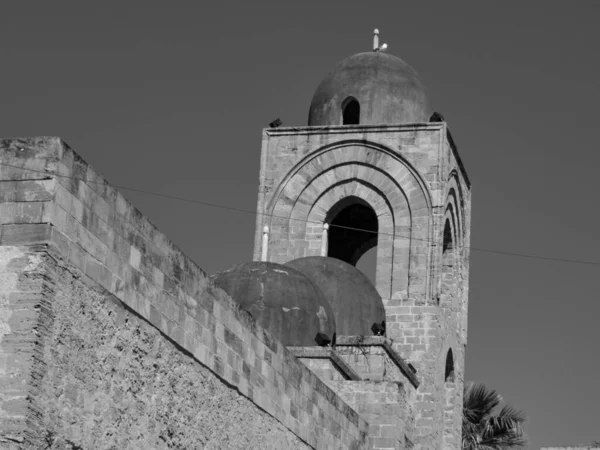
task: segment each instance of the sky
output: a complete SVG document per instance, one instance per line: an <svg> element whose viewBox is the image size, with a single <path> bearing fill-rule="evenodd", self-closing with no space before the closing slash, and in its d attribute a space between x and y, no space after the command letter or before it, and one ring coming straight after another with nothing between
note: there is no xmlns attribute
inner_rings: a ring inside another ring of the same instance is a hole
<svg viewBox="0 0 600 450"><path fill-rule="evenodd" d="M599 343L600 213L597 170L600 166L597 111L600 104L600 1L530 1L524 2L474 1L449 2L281 1L164 2L131 0L127 2L4 2L0 8L0 137L58 135L113 184L251 211L256 208L262 128L279 116L285 125L306 125L311 97L320 80L346 56L371 49L373 28L378 28L390 51L414 66L427 88L435 110L446 118L472 183L472 222L469 320L466 377L498 390L507 402L527 412L531 450L547 445L581 444L600 439ZM205 206L123 190L126 196L209 275L252 258L254 214ZM596 265L496 254L485 250L590 262Z"/></svg>

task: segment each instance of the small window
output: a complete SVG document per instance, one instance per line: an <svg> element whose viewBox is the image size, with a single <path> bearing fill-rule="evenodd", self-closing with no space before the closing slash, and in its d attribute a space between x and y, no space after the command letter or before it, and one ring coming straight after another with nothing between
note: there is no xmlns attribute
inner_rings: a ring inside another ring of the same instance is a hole
<svg viewBox="0 0 600 450"><path fill-rule="evenodd" d="M445 223L443 241L443 248L442 252L445 253L449 250L453 250L453 235L449 220L447 219Z"/></svg>
<svg viewBox="0 0 600 450"><path fill-rule="evenodd" d="M455 377L454 362L453 356L452 349L449 349L447 355L445 367L445 370L444 381L447 382L453 383L455 381Z"/></svg>
<svg viewBox="0 0 600 450"><path fill-rule="evenodd" d="M342 103L343 119L343 125L352 125L360 123L360 105L358 101L353 97L349 97Z"/></svg>

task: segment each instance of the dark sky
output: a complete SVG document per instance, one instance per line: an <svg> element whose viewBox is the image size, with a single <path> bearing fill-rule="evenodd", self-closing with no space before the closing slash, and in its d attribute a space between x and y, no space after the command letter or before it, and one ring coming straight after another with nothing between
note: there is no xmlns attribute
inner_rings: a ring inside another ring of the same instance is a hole
<svg viewBox="0 0 600 450"><path fill-rule="evenodd" d="M354 53L370 50L373 28L380 28L382 42L416 69L427 86L435 109L446 117L473 184L471 281L466 375L500 391L506 401L526 411L532 450L547 445L584 443L600 438L599 338L598 323L600 266L541 260L483 252L478 248L575 260L600 261L598 178L600 155L598 141L600 93L600 1L457 2L274 1L146 2L4 2L0 8L0 136L59 135L113 184L251 210L256 206L261 129L278 116L287 125L305 125L312 93L322 78L342 59ZM252 257L254 215L123 191L141 210L209 274Z"/></svg>

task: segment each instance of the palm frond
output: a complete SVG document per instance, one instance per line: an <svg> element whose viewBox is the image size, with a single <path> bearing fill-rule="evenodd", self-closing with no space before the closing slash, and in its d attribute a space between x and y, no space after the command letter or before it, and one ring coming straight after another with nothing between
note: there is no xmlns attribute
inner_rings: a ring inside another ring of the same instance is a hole
<svg viewBox="0 0 600 450"><path fill-rule="evenodd" d="M504 405L498 415L498 417L503 419L513 421L511 422L521 424L526 421L526 417L525 413L521 410L514 407L510 405Z"/></svg>
<svg viewBox="0 0 600 450"><path fill-rule="evenodd" d="M522 429L522 425L525 421L525 414L520 410L509 405L505 405L497 412L502 400L498 393L494 390L486 387L482 384L470 384L465 386L463 410L462 437L462 450L498 450L526 448L527 440Z"/></svg>
<svg viewBox="0 0 600 450"><path fill-rule="evenodd" d="M499 406L501 399L499 395L495 390L487 388L484 384L471 384L466 387L463 402L464 416L469 422L476 423L480 422L490 415L495 408Z"/></svg>

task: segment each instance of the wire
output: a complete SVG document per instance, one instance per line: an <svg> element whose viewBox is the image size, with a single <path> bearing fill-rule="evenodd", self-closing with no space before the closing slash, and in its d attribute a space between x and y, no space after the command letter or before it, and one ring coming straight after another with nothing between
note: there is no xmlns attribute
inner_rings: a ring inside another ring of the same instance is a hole
<svg viewBox="0 0 600 450"><path fill-rule="evenodd" d="M111 185L112 187L124 190L190 203L231 211L255 215L259 214L267 217L298 221L306 223L321 224L320 222L281 216L273 214L263 214L256 211L209 202L154 192L136 188L120 185ZM463 246L463 248L482 252L510 256L567 263L600 266L600 262L550 257L521 253L509 252L470 246ZM349 230L408 239L439 244L441 242L430 239L424 239L405 236L396 236L391 233L387 233L347 226L332 224L328 226ZM13 165L1 162L0 166L10 167L36 173L47 175L50 177L58 177L80 181L87 183L103 184L100 182L85 180L81 178L58 174L53 172L38 170Z"/></svg>

